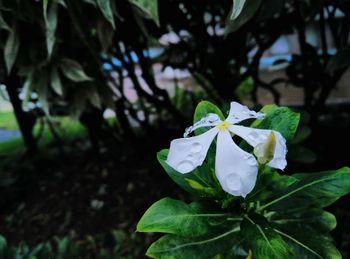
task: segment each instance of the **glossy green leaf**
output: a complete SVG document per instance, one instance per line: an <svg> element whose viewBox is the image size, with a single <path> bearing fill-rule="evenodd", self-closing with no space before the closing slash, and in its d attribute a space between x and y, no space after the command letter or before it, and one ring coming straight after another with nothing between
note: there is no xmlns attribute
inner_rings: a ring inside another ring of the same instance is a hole
<svg viewBox="0 0 350 259"><path fill-rule="evenodd" d="M244 0L246 1L239 0L241 1L236 1L240 3L238 6L242 6L241 5L243 2L244 4L239 11L240 8L237 8L237 12L234 7L233 10L231 14L229 19L227 19L226 24L225 33L228 34L236 31L240 28L254 16L260 6L262 2L262 0ZM235 17L233 21L231 17Z"/></svg>
<svg viewBox="0 0 350 259"><path fill-rule="evenodd" d="M92 78L87 75L86 74L83 69L81 65L77 62L73 60L67 58L63 58L60 63L59 66L64 75L69 79L74 82L78 82L89 81L93 80Z"/></svg>
<svg viewBox="0 0 350 259"><path fill-rule="evenodd" d="M7 72L9 75L15 62L18 54L20 43L19 36L17 32L16 26L14 25L11 30L5 44L4 53L4 58L7 70Z"/></svg>
<svg viewBox="0 0 350 259"><path fill-rule="evenodd" d="M264 129L273 129L281 133L287 141L292 140L298 127L300 119L300 114L292 111L292 110L286 107L279 107L275 105L265 105L261 110L262 113L263 111L266 115L263 120L256 120L252 123L251 127L255 128Z"/></svg>
<svg viewBox="0 0 350 259"><path fill-rule="evenodd" d="M275 193L280 192L286 189L286 188L297 180L292 177L287 175L282 175L277 172L273 169L267 167L259 173L255 186L251 193L248 194L246 198L246 202L258 202L262 203L267 200L271 199L271 198Z"/></svg>
<svg viewBox="0 0 350 259"><path fill-rule="evenodd" d="M295 180L294 184L289 185L286 189L276 193L270 201L264 204L260 209L267 209L279 211L298 210L309 207L317 207L321 208L330 205L342 196L348 194L350 191L350 168L345 167L335 171L328 171L317 173L299 174L291 175Z"/></svg>
<svg viewBox="0 0 350 259"><path fill-rule="evenodd" d="M330 258L335 259L342 259L341 255L334 245L331 237L324 233L320 234L315 231L304 227L300 228L291 227L288 228L288 231L282 230L275 228L274 231L280 235L288 244L291 249L293 256L288 258L322 259L326 259Z"/></svg>
<svg viewBox="0 0 350 259"><path fill-rule="evenodd" d="M63 94L63 88L59 73L57 68L55 67L51 69L50 79L52 89L59 95L62 96Z"/></svg>
<svg viewBox="0 0 350 259"><path fill-rule="evenodd" d="M145 13L146 17L151 19L159 26L158 4L158 0L129 0L129 2L133 4L139 8Z"/></svg>
<svg viewBox="0 0 350 259"><path fill-rule="evenodd" d="M175 182L182 188L190 193L204 197L222 197L225 195L221 187L216 178L214 170L214 158L207 158L203 165L198 167L190 173L184 174L178 172L166 163L166 159L169 151L165 149L157 153L157 158L160 163L164 169L171 179Z"/></svg>
<svg viewBox="0 0 350 259"><path fill-rule="evenodd" d="M193 204L189 205L181 201L168 198L165 198L153 204L145 213L137 225L137 231L142 232L157 232L173 234L190 237L197 236L205 234L211 230L211 228L215 221L221 222L226 220L229 215L225 213L212 213L203 211L200 207Z"/></svg>
<svg viewBox="0 0 350 259"><path fill-rule="evenodd" d="M111 0L96 0L99 8L106 19L107 19L114 29L115 29L115 23L112 8L111 4Z"/></svg>
<svg viewBox="0 0 350 259"><path fill-rule="evenodd" d="M195 238L188 238L169 234L161 238L152 244L147 251L146 255L153 258L166 259L174 258L179 259L199 258L204 259L216 257L217 258L222 258L218 255L225 253L231 250L231 256L228 258L236 258L234 254L235 248L240 245L242 241L238 234L239 230L239 226L219 231L213 230L211 234Z"/></svg>
<svg viewBox="0 0 350 259"><path fill-rule="evenodd" d="M285 213L281 211L277 214L273 216L272 220L276 227L280 229L286 229L284 230L299 228L301 229L304 228L305 232L315 230L319 232L327 232L331 231L335 228L337 223L334 215L328 212L318 208L309 208L305 210L292 213Z"/></svg>
<svg viewBox="0 0 350 259"><path fill-rule="evenodd" d="M244 238L248 248L252 251L253 258L267 258L271 259L290 258L290 250L287 244L279 234L274 231L270 226L269 228L267 221L262 216L255 215L254 217L250 216L246 216L244 220L241 225L241 232Z"/></svg>

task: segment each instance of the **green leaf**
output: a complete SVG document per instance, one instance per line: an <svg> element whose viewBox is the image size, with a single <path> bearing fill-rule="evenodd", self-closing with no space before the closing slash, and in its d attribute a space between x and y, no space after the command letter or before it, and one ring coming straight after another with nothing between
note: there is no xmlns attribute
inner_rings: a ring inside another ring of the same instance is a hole
<svg viewBox="0 0 350 259"><path fill-rule="evenodd" d="M304 232L316 230L319 232L327 233L335 228L337 223L334 215L328 212L318 208L309 208L305 210L292 213L285 213L282 211L277 214L273 216L272 220L278 229L282 229L288 231L289 229L293 229L297 228L304 229Z"/></svg>
<svg viewBox="0 0 350 259"><path fill-rule="evenodd" d="M214 170L214 157L211 158L207 157L202 166L197 167L196 169L189 173L185 174L180 173L175 170L166 163L167 156L169 150L165 149L157 153L157 158L160 163L164 169L171 179L175 182L182 188L188 192L203 197L211 197L222 198L225 194L222 189L216 178Z"/></svg>
<svg viewBox="0 0 350 259"><path fill-rule="evenodd" d="M74 82L81 82L94 80L91 77L87 76L83 69L79 63L73 60L67 58L63 58L60 63L59 66L64 75L69 79Z"/></svg>
<svg viewBox="0 0 350 259"><path fill-rule="evenodd" d="M50 76L51 82L51 86L54 91L59 95L62 96L63 94L63 88L59 73L57 67L53 67L51 70L51 74Z"/></svg>
<svg viewBox="0 0 350 259"><path fill-rule="evenodd" d="M112 9L110 0L96 0L99 8L104 16L109 22L112 26L114 30L115 28L115 23Z"/></svg>
<svg viewBox="0 0 350 259"><path fill-rule="evenodd" d="M129 0L129 2L133 4L139 8L145 13L146 17L151 19L159 26L158 4L158 0Z"/></svg>
<svg viewBox="0 0 350 259"><path fill-rule="evenodd" d="M289 248L287 244L278 233L275 232L268 224L265 218L259 215L254 215L250 216L245 216L245 217L241 225L241 232L244 238L248 248L253 252L253 258L267 258L271 259L290 258L290 252Z"/></svg>
<svg viewBox="0 0 350 259"><path fill-rule="evenodd" d="M20 43L16 27L16 25L14 25L11 30L5 44L4 53L4 57L7 70L7 72L9 75L15 62L18 54Z"/></svg>
<svg viewBox="0 0 350 259"><path fill-rule="evenodd" d="M205 234L210 231L214 222L221 222L226 220L229 215L225 213L212 213L203 211L200 206L196 206L196 204L189 205L181 201L168 198L165 198L153 204L145 213L137 225L137 231L142 232L157 232L181 235L182 236L192 237Z"/></svg>
<svg viewBox="0 0 350 259"><path fill-rule="evenodd" d="M266 114L265 118L262 120L256 120L252 123L251 127L261 129L272 129L277 131L281 133L287 141L291 141L293 138L298 127L300 119L300 114L292 111L292 110L286 107L279 107L275 105L266 105L260 110Z"/></svg>
<svg viewBox="0 0 350 259"><path fill-rule="evenodd" d="M51 1L51 3L48 7L48 1L44 1L43 4L44 16L46 32L46 43L48 55L50 57L52 53L53 48L56 38L55 39L55 34L57 26L57 17L58 5L56 1Z"/></svg>
<svg viewBox="0 0 350 259"><path fill-rule="evenodd" d="M350 192L350 168L345 167L335 171L327 171L318 173L298 174L291 175L295 180L294 184L289 185L286 189L276 193L270 201L262 205L260 210L269 209L279 211L298 210L309 207L317 207L321 208L330 205L342 196Z"/></svg>
<svg viewBox="0 0 350 259"><path fill-rule="evenodd" d="M237 6L237 12L235 8L234 7L229 19L227 19L226 24L225 32L226 36L228 34L236 31L252 18L259 8L262 2L262 0L239 0L239 7L243 2L244 4L241 10ZM235 18L232 20L231 16ZM234 1L235 2L238 0Z"/></svg>
<svg viewBox="0 0 350 259"><path fill-rule="evenodd" d="M251 193L250 192L246 198L246 203L255 202L259 202L261 203L265 201L270 199L275 193L286 189L290 185L296 181L294 178L286 175L281 175L273 169L266 167L263 171L259 173L255 186Z"/></svg>
<svg viewBox="0 0 350 259"><path fill-rule="evenodd" d="M181 259L197 258L208 259L230 251L232 255L228 258L236 258L234 253L237 246L239 246L242 241L238 234L239 230L239 226L219 231L213 231L209 234L202 237L192 238L183 237L169 234L161 238L152 244L147 251L146 255L153 258L168 259L172 258Z"/></svg>
<svg viewBox="0 0 350 259"><path fill-rule="evenodd" d="M66 8L67 8L67 6L65 2L65 0L58 0L58 3L62 6Z"/></svg>
<svg viewBox="0 0 350 259"><path fill-rule="evenodd" d="M328 235L323 233L321 234L309 229L305 228L297 228L289 227L288 232L275 228L274 231L280 235L288 244L291 249L293 255L288 258L296 258L319 259L326 259L330 258L335 259L342 259L341 255L332 242L332 238Z"/></svg>

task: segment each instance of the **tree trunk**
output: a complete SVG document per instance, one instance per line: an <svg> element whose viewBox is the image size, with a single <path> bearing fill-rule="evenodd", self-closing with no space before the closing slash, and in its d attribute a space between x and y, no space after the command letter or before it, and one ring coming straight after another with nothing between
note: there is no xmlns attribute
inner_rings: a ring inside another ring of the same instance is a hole
<svg viewBox="0 0 350 259"><path fill-rule="evenodd" d="M37 145L36 140L33 135L33 130L36 120L36 116L32 114L24 112L22 109L22 105L18 95L18 91L20 87L20 81L18 76L12 74L5 79L6 90L7 90L11 104L12 104L16 119L28 152L30 154L37 153Z"/></svg>

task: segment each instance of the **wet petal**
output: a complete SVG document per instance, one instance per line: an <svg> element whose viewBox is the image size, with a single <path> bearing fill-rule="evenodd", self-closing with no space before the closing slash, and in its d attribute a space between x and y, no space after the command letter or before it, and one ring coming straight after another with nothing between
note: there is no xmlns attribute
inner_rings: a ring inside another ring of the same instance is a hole
<svg viewBox="0 0 350 259"><path fill-rule="evenodd" d="M208 115L204 117L193 125L189 127L185 130L184 137L186 137L192 132L199 128L204 127L209 127L218 125L221 121L220 117L217 114L213 113L209 113Z"/></svg>
<svg viewBox="0 0 350 259"><path fill-rule="evenodd" d="M168 156L166 162L173 168L177 171L184 174L190 172L202 164L206 156L211 143L218 132L218 129L215 127L200 135L192 137L186 138L176 139L172 141L170 147Z"/></svg>
<svg viewBox="0 0 350 259"><path fill-rule="evenodd" d="M257 176L258 170L257 162L253 155L250 154L241 149L234 143L230 134L228 130L223 130L218 133L215 167L216 169L216 175L224 191L225 191L235 196L240 196L245 197L254 188Z"/></svg>
<svg viewBox="0 0 350 259"><path fill-rule="evenodd" d="M226 121L230 122L231 124L235 124L241 122L241 121L253 118L262 119L264 118L265 114L261 112L256 112L251 110L246 106L240 104L236 102L231 102L230 111Z"/></svg>
<svg viewBox="0 0 350 259"><path fill-rule="evenodd" d="M251 146L255 148L259 145L264 144L267 140L269 135L271 134L272 130L267 130L250 128L236 125L232 125L230 128L230 131L239 136L248 142ZM284 137L277 131L272 131L275 135L276 140L275 151L272 160L267 164L271 167L283 170L287 164L286 158L287 150L286 141Z"/></svg>

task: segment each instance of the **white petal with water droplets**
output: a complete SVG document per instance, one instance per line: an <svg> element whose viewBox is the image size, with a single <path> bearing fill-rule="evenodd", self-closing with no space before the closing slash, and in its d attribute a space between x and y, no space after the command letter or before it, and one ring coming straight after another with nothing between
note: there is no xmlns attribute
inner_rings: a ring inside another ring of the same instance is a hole
<svg viewBox="0 0 350 259"><path fill-rule="evenodd" d="M235 196L240 196L244 197L253 190L256 181L258 170L257 162L254 157L254 156L244 151L237 146L232 139L232 138L228 130L223 130L218 133L215 168L216 170L216 175L224 191L225 191Z"/></svg>
<svg viewBox="0 0 350 259"><path fill-rule="evenodd" d="M272 130L257 129L245 127L244 126L232 125L229 130L240 137L247 141L251 146L255 147L263 143L267 140L269 135L270 135ZM287 151L286 142L285 138L277 131L273 131L275 135L276 139L276 145L274 155L272 160L267 164L271 167L276 168L283 170L287 164L286 157Z"/></svg>
<svg viewBox="0 0 350 259"><path fill-rule="evenodd" d="M168 156L166 162L173 168L177 171L184 174L190 172L202 164L206 156L211 143L217 134L219 130L215 127L200 135L192 137L186 138L176 139L172 141L170 147Z"/></svg>
<svg viewBox="0 0 350 259"><path fill-rule="evenodd" d="M253 118L259 119L263 119L265 115L264 113L260 112L256 112L251 110L246 106L240 104L236 102L231 102L229 115L228 116L226 120L227 121L232 124L235 124L241 122L241 121Z"/></svg>
<svg viewBox="0 0 350 259"><path fill-rule="evenodd" d="M221 121L220 117L216 114L212 113L209 113L208 115L204 117L193 125L185 129L184 137L186 137L192 132L199 128L204 127L212 127L218 125Z"/></svg>

